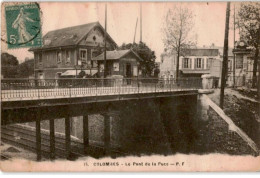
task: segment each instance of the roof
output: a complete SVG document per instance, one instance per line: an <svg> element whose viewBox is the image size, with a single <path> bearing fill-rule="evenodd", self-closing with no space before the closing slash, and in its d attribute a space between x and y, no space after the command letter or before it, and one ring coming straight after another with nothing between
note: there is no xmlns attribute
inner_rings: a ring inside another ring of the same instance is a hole
<svg viewBox="0 0 260 178"><path fill-rule="evenodd" d="M100 24L99 22L94 22L90 23L81 25L64 28L51 31L49 31L45 36L44 34L43 40L44 44L43 47L36 48L32 48L29 50L40 49L49 48L65 46L77 45L83 38L87 36L90 31L95 27L97 26L101 28L104 32L104 29ZM107 33L108 38L116 45L116 44L112 38Z"/></svg>
<svg viewBox="0 0 260 178"><path fill-rule="evenodd" d="M185 49L184 52L184 56L218 56L219 54L219 50L217 49L197 49L193 48L195 49Z"/></svg>
<svg viewBox="0 0 260 178"><path fill-rule="evenodd" d="M106 51L106 59L109 60L116 60L121 58L125 56L130 53L133 53L140 61L141 59L138 54L137 54L133 51L130 49L126 49L128 50L118 50L110 51ZM104 53L100 54L100 55L93 58L92 60L104 60Z"/></svg>
<svg viewBox="0 0 260 178"><path fill-rule="evenodd" d="M228 48L228 56L233 56L233 48ZM218 47L220 55L221 56L223 56L223 49L225 48L221 47Z"/></svg>

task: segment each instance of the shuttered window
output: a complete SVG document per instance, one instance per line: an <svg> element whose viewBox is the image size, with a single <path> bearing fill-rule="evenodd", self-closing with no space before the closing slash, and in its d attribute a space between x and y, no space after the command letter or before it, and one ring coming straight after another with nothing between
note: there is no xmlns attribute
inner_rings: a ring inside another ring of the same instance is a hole
<svg viewBox="0 0 260 178"><path fill-rule="evenodd" d="M183 68L191 68L191 59L187 58L183 58Z"/></svg>
<svg viewBox="0 0 260 178"><path fill-rule="evenodd" d="M195 61L195 68L203 69L204 63L204 59L202 58L196 58Z"/></svg>

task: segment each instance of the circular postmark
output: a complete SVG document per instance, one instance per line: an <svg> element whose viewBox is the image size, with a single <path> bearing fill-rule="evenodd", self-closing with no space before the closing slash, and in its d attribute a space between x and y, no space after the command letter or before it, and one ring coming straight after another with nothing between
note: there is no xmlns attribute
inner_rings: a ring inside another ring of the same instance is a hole
<svg viewBox="0 0 260 178"><path fill-rule="evenodd" d="M9 49L13 48L30 47L35 47L40 46L42 45L41 22L41 16L42 12L41 12L39 4L36 2L33 2L29 3L6 3L2 6L4 6L5 17L6 23L6 33L2 34L1 40L7 43Z"/></svg>

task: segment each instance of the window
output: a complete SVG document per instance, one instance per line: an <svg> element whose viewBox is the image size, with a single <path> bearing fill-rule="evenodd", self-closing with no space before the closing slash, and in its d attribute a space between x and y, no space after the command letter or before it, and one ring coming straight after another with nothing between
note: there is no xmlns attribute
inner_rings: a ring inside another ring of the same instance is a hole
<svg viewBox="0 0 260 178"><path fill-rule="evenodd" d="M138 70L137 66L133 66L133 76L138 76Z"/></svg>
<svg viewBox="0 0 260 178"><path fill-rule="evenodd" d="M201 58L196 58L195 64L195 68L203 68L203 59Z"/></svg>
<svg viewBox="0 0 260 178"><path fill-rule="evenodd" d="M42 53L39 53L38 55L39 59L39 63L42 63Z"/></svg>
<svg viewBox="0 0 260 178"><path fill-rule="evenodd" d="M104 64L100 64L100 72L104 72Z"/></svg>
<svg viewBox="0 0 260 178"><path fill-rule="evenodd" d="M232 71L232 60L228 60L228 71Z"/></svg>
<svg viewBox="0 0 260 178"><path fill-rule="evenodd" d="M236 69L240 69L243 68L243 56L240 54L241 55L237 54L236 57L235 61L236 59Z"/></svg>
<svg viewBox="0 0 260 178"><path fill-rule="evenodd" d="M183 68L190 68L190 59L188 58L183 58Z"/></svg>
<svg viewBox="0 0 260 178"><path fill-rule="evenodd" d="M119 71L119 63L118 62L114 62L113 65L114 71Z"/></svg>
<svg viewBox="0 0 260 178"><path fill-rule="evenodd" d="M213 58L207 58L207 67L206 65L207 69L210 69L212 64Z"/></svg>
<svg viewBox="0 0 260 178"><path fill-rule="evenodd" d="M71 59L70 61L70 51L68 50L66 50L65 54L66 52L66 64L70 63Z"/></svg>
<svg viewBox="0 0 260 178"><path fill-rule="evenodd" d="M57 63L61 63L62 59L61 56L62 58L61 53L59 50L57 53Z"/></svg>
<svg viewBox="0 0 260 178"><path fill-rule="evenodd" d="M86 61L87 57L87 51L85 50L80 50L80 58L82 61Z"/></svg>

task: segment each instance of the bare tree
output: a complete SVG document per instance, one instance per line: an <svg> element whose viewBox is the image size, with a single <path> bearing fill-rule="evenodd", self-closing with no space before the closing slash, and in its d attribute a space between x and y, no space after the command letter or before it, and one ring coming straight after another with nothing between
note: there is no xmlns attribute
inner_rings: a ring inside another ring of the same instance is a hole
<svg viewBox="0 0 260 178"><path fill-rule="evenodd" d="M168 51L172 52L176 52L177 56L176 67L176 79L178 79L179 69L179 60L180 56L184 55L184 53L185 49L190 48L190 47L195 45L195 42L193 42L191 34L192 30L194 26L194 14L187 8L180 5L168 10L167 14L166 15L163 27L163 32L164 36L163 39L164 45L167 50Z"/></svg>

